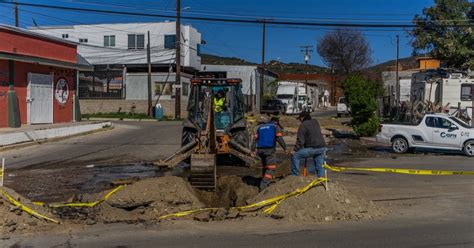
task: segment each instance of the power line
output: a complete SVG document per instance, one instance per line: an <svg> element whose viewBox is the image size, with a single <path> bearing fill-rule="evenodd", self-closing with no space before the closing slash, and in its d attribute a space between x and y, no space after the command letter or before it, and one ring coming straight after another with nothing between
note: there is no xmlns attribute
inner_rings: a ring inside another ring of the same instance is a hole
<svg viewBox="0 0 474 248"><path fill-rule="evenodd" d="M208 17L181 16L182 19L194 20L198 20L218 22L250 23L257 24L261 24L264 22L269 25L285 25L308 26L342 27L354 27L377 28L414 28L418 26L414 24L386 24L364 23L354 24L356 23L341 23L319 22L306 22L284 21L275 19L271 20L257 19L259 20L241 19L220 18ZM115 11L94 9L73 7L68 7L27 3L18 3L18 5L25 6L43 8L55 9L71 11L76 11L94 13L125 15L147 17L151 17L170 18L174 19L177 18L173 15L154 14L120 11ZM433 25L429 27L472 27L471 23L467 24L443 24ZM11 4L16 4L13 2L1 1L0 3Z"/></svg>
<svg viewBox="0 0 474 248"><path fill-rule="evenodd" d="M217 10L221 13L197 11L199 12L192 11L188 11L185 13L200 15L218 16L225 17L237 17L242 18L263 19L297 20L330 21L364 21L368 22L395 23L410 23L414 20L391 20L383 19L385 20L375 19L341 19L333 18L329 19L317 18L286 17L262 16L254 16L239 14L221 14L226 11L211 7L207 7L213 9ZM109 4L92 2L74 1L76 3L110 7L130 9L139 10L145 10L157 12L175 12L173 11L154 8L146 8L140 7L138 9L136 5L114 4ZM462 21L468 21L466 20L436 20L436 22ZM364 16L370 15L374 15L374 13L365 13ZM379 14L380 15L385 16L391 14ZM339 13L334 13L331 15L339 15ZM195 2L202 6L205 6L200 3ZM414 14L409 15L414 17ZM317 14L321 16L321 13ZM256 13L261 13L260 11Z"/></svg>

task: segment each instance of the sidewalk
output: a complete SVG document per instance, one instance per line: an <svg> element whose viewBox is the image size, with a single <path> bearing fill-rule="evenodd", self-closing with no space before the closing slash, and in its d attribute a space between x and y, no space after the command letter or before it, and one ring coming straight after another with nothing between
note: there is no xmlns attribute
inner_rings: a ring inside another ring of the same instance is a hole
<svg viewBox="0 0 474 248"><path fill-rule="evenodd" d="M29 125L25 125L19 128L0 128L0 147L8 146L22 143L45 140L64 137L75 135L88 132L93 131L112 126L112 123L109 121L104 122L84 121L80 121L82 122L59 124Z"/></svg>

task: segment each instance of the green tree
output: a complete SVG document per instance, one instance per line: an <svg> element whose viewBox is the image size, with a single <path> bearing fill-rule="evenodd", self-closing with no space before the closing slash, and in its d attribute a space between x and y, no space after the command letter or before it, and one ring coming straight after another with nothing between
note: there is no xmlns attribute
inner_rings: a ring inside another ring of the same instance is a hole
<svg viewBox="0 0 474 248"><path fill-rule="evenodd" d="M353 119L351 124L355 132L360 136L373 136L377 131L379 124L379 119L374 115L377 108L376 101L376 87L374 82L365 79L361 74L354 74L347 77L343 82L344 92L350 106Z"/></svg>
<svg viewBox="0 0 474 248"><path fill-rule="evenodd" d="M435 0L435 6L428 7L423 10L423 15L415 15L413 22L417 27L409 33L414 37L412 44L414 50L413 54L418 55L428 53L432 56L445 62L448 67L453 67L461 69L474 68L474 24L473 20L474 16L474 3L467 0ZM442 27L442 25L461 25L458 27Z"/></svg>

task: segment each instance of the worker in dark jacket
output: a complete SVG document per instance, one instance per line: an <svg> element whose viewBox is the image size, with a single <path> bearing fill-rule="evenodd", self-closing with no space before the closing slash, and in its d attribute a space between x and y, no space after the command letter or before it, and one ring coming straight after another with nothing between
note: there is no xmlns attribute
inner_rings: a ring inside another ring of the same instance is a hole
<svg viewBox="0 0 474 248"><path fill-rule="evenodd" d="M263 171L262 180L260 184L260 191L266 188L274 178L276 169L276 142L278 142L283 149L287 152L287 148L284 140L283 139L283 134L281 128L273 121L268 121L265 117L261 116L259 120L260 124L255 135L255 141L253 146L253 150L257 147L257 154L260 158L262 162Z"/></svg>
<svg viewBox="0 0 474 248"><path fill-rule="evenodd" d="M300 159L312 158L314 161L316 172L317 177L323 177L325 172L323 167L324 159L325 161L326 145L324 139L322 135L320 126L318 120L312 119L309 112L303 111L298 118L301 122L297 132L297 138L292 157L291 162L291 174L295 176L299 176L299 169Z"/></svg>

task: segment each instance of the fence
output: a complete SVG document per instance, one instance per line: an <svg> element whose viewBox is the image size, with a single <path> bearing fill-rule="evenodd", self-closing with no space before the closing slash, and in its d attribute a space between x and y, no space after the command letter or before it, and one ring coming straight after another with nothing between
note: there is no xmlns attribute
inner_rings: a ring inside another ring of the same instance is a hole
<svg viewBox="0 0 474 248"><path fill-rule="evenodd" d="M81 72L79 76L79 88L78 90L80 99L125 99L125 87L123 75L123 70L105 70L103 71Z"/></svg>

